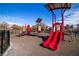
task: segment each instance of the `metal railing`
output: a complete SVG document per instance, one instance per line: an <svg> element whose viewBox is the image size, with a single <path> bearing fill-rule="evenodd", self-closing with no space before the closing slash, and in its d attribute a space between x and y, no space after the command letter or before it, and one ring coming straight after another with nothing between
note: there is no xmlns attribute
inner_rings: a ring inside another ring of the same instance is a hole
<svg viewBox="0 0 79 59"><path fill-rule="evenodd" d="M8 30L0 30L0 56L3 55L6 50L10 45L10 31Z"/></svg>

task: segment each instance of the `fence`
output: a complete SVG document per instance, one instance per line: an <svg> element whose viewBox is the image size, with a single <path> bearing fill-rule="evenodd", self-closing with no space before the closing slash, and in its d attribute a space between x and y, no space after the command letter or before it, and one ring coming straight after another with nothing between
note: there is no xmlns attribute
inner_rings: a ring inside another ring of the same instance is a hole
<svg viewBox="0 0 79 59"><path fill-rule="evenodd" d="M3 55L3 54L10 45L10 31L8 30L0 30L0 56Z"/></svg>

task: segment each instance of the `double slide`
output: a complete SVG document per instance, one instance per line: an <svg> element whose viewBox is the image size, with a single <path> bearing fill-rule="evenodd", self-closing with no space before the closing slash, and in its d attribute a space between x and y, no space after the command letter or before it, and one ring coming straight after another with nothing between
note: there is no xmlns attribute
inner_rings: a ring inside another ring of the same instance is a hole
<svg viewBox="0 0 79 59"><path fill-rule="evenodd" d="M43 42L43 46L50 49L54 50L58 50L59 48L59 46L63 38L62 34L64 33L58 31L54 32L52 31L49 36L49 38L45 41Z"/></svg>

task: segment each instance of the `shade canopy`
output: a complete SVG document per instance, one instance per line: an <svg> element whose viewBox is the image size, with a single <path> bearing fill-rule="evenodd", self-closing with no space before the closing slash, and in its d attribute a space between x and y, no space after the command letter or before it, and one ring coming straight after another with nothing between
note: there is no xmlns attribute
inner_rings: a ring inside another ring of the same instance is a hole
<svg viewBox="0 0 79 59"><path fill-rule="evenodd" d="M39 17L36 21L37 23L41 23L42 19L40 18Z"/></svg>
<svg viewBox="0 0 79 59"><path fill-rule="evenodd" d="M71 3L49 3L45 5L47 9L51 11L51 10L60 9L69 9L71 7Z"/></svg>

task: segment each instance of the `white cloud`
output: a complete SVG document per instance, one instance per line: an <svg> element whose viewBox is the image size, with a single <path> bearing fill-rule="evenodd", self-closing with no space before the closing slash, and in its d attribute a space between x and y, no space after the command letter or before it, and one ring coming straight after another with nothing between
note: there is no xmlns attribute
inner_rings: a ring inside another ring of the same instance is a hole
<svg viewBox="0 0 79 59"><path fill-rule="evenodd" d="M72 11L72 13L67 17L65 17L65 26L67 24L71 25L75 25L79 23L79 11Z"/></svg>
<svg viewBox="0 0 79 59"><path fill-rule="evenodd" d="M17 17L7 16L0 16L0 22L6 22L11 25L15 24L19 25L23 25L25 23L22 23L26 21L25 20L21 18Z"/></svg>
<svg viewBox="0 0 79 59"><path fill-rule="evenodd" d="M23 24L11 22L7 22L10 26L14 25L14 24L22 26Z"/></svg>

